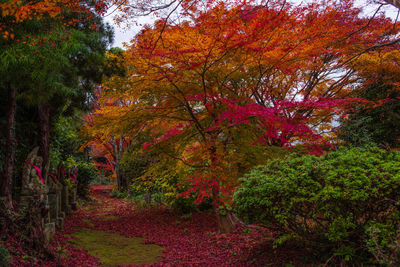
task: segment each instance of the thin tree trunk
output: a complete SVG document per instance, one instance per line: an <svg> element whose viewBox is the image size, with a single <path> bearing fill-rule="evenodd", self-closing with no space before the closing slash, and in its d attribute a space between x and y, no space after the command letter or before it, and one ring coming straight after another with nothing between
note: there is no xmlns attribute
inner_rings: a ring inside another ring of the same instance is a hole
<svg viewBox="0 0 400 267"><path fill-rule="evenodd" d="M118 164L118 161L116 161L115 169L117 181L118 192L119 191L122 189L121 181L120 172Z"/></svg>
<svg viewBox="0 0 400 267"><path fill-rule="evenodd" d="M40 155L42 156L43 160L42 171L42 175L45 180L47 180L47 171L46 167L49 161L49 150L50 128L50 107L49 103L45 102L38 105L39 120L40 146Z"/></svg>
<svg viewBox="0 0 400 267"><path fill-rule="evenodd" d="M120 149L118 149L118 146L115 141L114 137L111 137L110 143L114 151L115 157L114 165L114 169L116 174L117 184L118 191L120 191L122 188L121 178L119 165L120 159Z"/></svg>
<svg viewBox="0 0 400 267"><path fill-rule="evenodd" d="M119 178L119 190L124 190L124 186L123 177L122 177L119 165L122 155L122 137L120 137L119 140L119 145L117 146L118 148L117 154L117 158L116 162L118 169L118 174L117 174Z"/></svg>
<svg viewBox="0 0 400 267"><path fill-rule="evenodd" d="M85 147L84 150L84 158L85 162L89 163L89 159L90 149L89 147Z"/></svg>
<svg viewBox="0 0 400 267"><path fill-rule="evenodd" d="M14 172L15 150L16 139L15 138L15 127L16 105L16 93L13 88L9 88L8 93L8 109L7 116L6 133L5 156L5 160L3 170L3 177L1 183L0 192L0 196L6 199L6 205L9 209L13 208L11 191L13 172Z"/></svg>

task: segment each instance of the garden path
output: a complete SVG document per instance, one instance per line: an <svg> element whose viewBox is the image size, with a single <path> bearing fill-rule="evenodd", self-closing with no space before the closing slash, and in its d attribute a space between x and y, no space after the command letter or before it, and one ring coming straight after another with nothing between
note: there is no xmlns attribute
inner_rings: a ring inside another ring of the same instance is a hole
<svg viewBox="0 0 400 267"><path fill-rule="evenodd" d="M177 215L164 208L139 208L125 199L113 198L109 196L112 186L92 186L91 195L92 200L85 205L81 205L67 220L65 226L65 231L57 233L53 241L53 245L58 247L59 252L65 257L58 259L58 263L70 266L125 266L264 266L268 264L296 263L292 254L285 251L273 251L271 247L271 235L267 230L260 228L253 228L249 229L241 227L229 234L218 234L214 218L210 212L205 212L182 216Z"/></svg>

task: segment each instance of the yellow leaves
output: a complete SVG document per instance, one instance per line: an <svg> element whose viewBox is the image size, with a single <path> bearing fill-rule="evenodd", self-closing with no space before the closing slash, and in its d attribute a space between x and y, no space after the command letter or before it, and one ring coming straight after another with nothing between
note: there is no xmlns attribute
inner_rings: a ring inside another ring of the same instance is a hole
<svg viewBox="0 0 400 267"><path fill-rule="evenodd" d="M388 76L393 77L400 75L400 51L396 49L396 50L381 51L379 52L377 51L362 55L358 59L354 64L354 68L362 75L365 77L371 77L371 75L376 74L384 76Z"/></svg>
<svg viewBox="0 0 400 267"><path fill-rule="evenodd" d="M8 28L0 27L0 34L2 34L4 38L13 38L13 34L8 34L5 32L10 32L13 27L13 24L17 24L22 22L26 20L31 20L34 18L38 20L42 19L44 16L48 16L52 18L55 18L61 15L61 6L67 6L72 9L75 8L79 9L79 4L74 0L47 0L33 1L11 0L7 0L0 3L0 13L1 17L6 18L10 22ZM80 13L82 10L80 8Z"/></svg>

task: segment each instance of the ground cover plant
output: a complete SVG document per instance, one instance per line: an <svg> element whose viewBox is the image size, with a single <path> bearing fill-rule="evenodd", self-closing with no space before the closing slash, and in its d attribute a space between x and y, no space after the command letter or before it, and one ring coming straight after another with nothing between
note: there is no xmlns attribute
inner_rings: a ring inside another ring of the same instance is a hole
<svg viewBox="0 0 400 267"><path fill-rule="evenodd" d="M137 265L146 264L150 264L161 260L160 255L163 249L164 248L154 245L142 243L142 238L127 238L117 234L112 234L105 232L92 230L83 228L80 232L73 233L71 237L74 237L73 241L77 248L82 248L88 251L90 255L97 257L106 265L126 265L133 264ZM108 217L107 220L109 219L113 220L113 217Z"/></svg>

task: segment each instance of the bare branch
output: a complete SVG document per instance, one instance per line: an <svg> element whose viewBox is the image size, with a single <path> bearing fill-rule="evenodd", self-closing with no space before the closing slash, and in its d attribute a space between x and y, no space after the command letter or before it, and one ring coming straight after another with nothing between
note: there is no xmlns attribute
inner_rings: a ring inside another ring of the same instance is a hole
<svg viewBox="0 0 400 267"><path fill-rule="evenodd" d="M382 0L385 2L396 7L400 9L400 0Z"/></svg>

